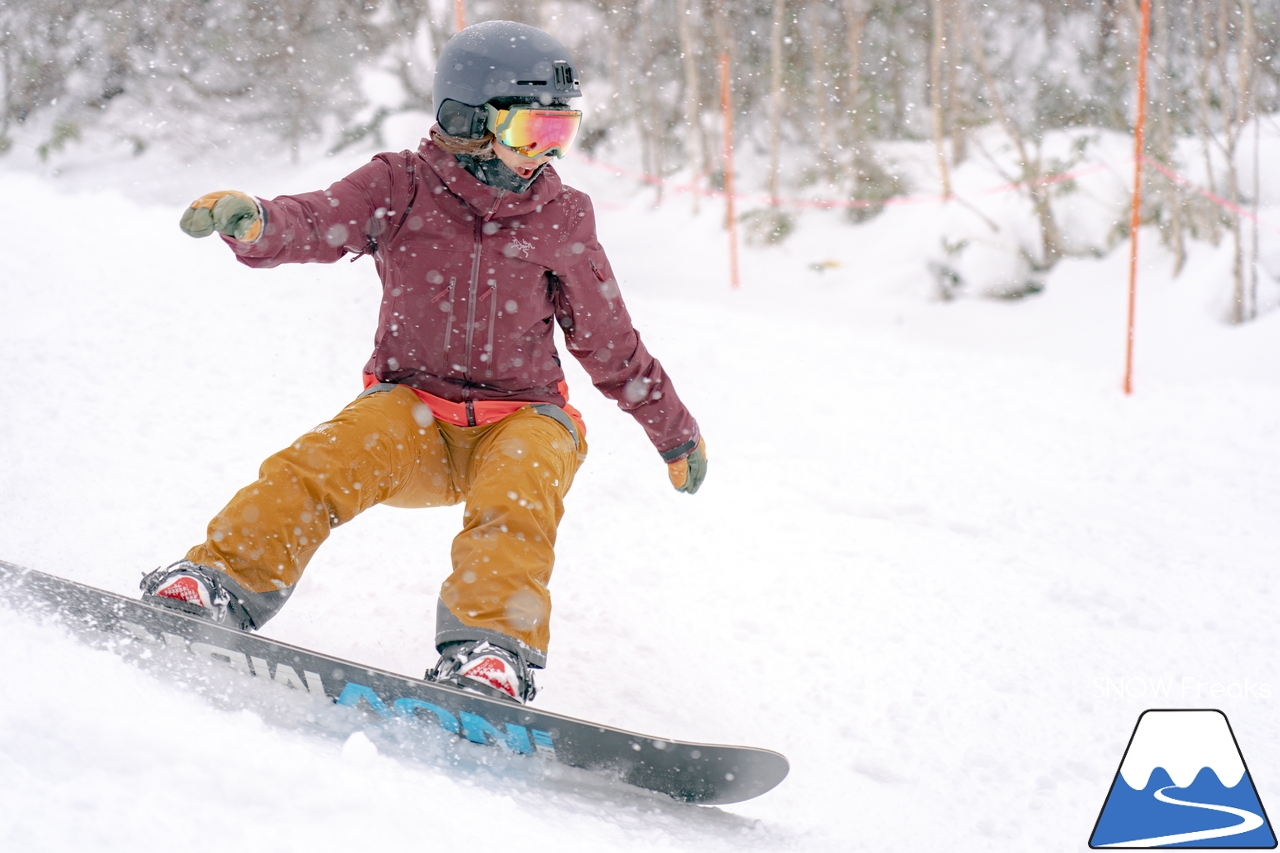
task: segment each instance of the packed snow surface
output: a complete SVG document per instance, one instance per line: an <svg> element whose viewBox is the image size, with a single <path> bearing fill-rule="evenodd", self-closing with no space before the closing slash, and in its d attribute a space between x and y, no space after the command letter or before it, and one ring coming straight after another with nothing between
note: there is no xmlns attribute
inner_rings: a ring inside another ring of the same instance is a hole
<svg viewBox="0 0 1280 853"><path fill-rule="evenodd" d="M1122 394L1129 244L1061 262L1028 299L936 298L927 263L962 213L955 205L904 204L857 228L833 212L808 212L782 247L744 249L742 289L729 290L721 206L671 193L655 208L653 192L569 157L561 172L596 198L601 232L637 324L702 425L710 448L710 476L697 496L675 493L644 434L570 365L574 402L587 415L592 452L570 495L556 562L554 639L538 705L661 737L756 745L786 753L793 771L773 793L728 808L691 807L610 785L544 785L505 762L420 765L383 754L362 734L340 743L281 728L245 709L220 707L11 610L0 612L0 844L7 850L470 849L478 842L524 853L621 850L918 851L1075 851L1084 847L1139 714L1149 707L1221 708L1229 717L1264 803L1280 804L1280 522L1280 312L1238 328L1226 324L1230 245L1194 244L1181 276L1152 231L1142 233L1134 394ZM215 240L193 241L176 224L189 199L230 186L265 196L323 188L373 152L282 161L128 159L84 147L44 167L17 151L0 165L0 233L0 558L131 595L141 572L178 559L265 456L333 414L357 393L380 299L372 261L250 271ZM375 509L334 534L267 635L413 676L432 661L433 610L461 510ZM1119 162L1072 211L1079 231L1106 235L1122 215L1127 163ZM1280 270L1280 232L1261 228L1264 298ZM1280 188L1264 184L1263 217L1279 223ZM957 177L958 187L1002 184L991 172Z"/></svg>

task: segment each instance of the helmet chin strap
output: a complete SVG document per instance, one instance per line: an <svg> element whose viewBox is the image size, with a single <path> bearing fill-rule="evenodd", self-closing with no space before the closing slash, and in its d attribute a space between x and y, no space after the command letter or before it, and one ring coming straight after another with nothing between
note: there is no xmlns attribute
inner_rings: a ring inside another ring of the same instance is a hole
<svg viewBox="0 0 1280 853"><path fill-rule="evenodd" d="M471 174L483 183L495 188L520 194L528 190L546 164L539 166L527 179L521 177L495 156L488 159L481 159L467 154L454 154L457 161Z"/></svg>

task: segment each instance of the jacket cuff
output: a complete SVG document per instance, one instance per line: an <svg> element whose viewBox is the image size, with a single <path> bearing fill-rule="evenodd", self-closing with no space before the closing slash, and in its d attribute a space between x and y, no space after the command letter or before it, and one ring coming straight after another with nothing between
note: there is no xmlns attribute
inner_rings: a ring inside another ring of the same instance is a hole
<svg viewBox="0 0 1280 853"><path fill-rule="evenodd" d="M253 199L257 208L259 218L260 226L258 235L251 241L241 241L253 244L259 242L265 234L268 226L268 218L266 210L261 199L255 196Z"/></svg>
<svg viewBox="0 0 1280 853"><path fill-rule="evenodd" d="M700 440L700 435L695 435L693 438L669 450L660 452L663 461L669 464L679 460L689 455L697 447Z"/></svg>
<svg viewBox="0 0 1280 853"><path fill-rule="evenodd" d="M249 250L264 242L268 225L268 214L262 199L256 197L252 197L257 207L261 225L258 235L252 240L241 240L227 234L219 234L227 245L238 253Z"/></svg>

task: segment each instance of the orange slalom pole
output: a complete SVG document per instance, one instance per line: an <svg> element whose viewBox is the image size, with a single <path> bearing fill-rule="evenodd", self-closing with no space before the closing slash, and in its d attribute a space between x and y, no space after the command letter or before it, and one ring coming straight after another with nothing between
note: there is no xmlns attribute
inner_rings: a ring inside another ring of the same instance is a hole
<svg viewBox="0 0 1280 853"><path fill-rule="evenodd" d="M465 0L454 0L455 32L459 32L466 28L466 23Z"/></svg>
<svg viewBox="0 0 1280 853"><path fill-rule="evenodd" d="M1146 92L1146 77L1151 11L1151 0L1142 0L1137 81L1137 109L1135 125L1134 181L1130 223L1131 247L1129 269L1128 314L1126 344L1126 362L1124 380L1124 394L1132 394L1135 327L1137 261L1138 257L1138 231L1140 224L1142 173L1144 162L1144 143Z"/></svg>
<svg viewBox="0 0 1280 853"><path fill-rule="evenodd" d="M730 55L726 52L721 54L719 58L721 98L724 126L723 142L724 182L726 205L726 223L730 240L730 278L731 288L736 290L740 287L738 249L738 236L735 197L733 149L733 122L730 77Z"/></svg>

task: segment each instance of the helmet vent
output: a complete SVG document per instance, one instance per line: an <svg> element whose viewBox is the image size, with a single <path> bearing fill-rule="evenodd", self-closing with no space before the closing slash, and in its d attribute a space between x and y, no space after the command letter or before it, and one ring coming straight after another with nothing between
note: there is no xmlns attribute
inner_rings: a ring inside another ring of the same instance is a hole
<svg viewBox="0 0 1280 853"><path fill-rule="evenodd" d="M544 80L520 80L516 81L516 85L523 85L546 86L548 81Z"/></svg>

